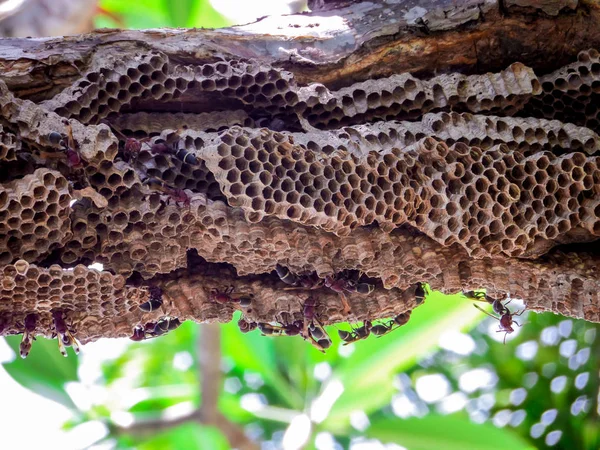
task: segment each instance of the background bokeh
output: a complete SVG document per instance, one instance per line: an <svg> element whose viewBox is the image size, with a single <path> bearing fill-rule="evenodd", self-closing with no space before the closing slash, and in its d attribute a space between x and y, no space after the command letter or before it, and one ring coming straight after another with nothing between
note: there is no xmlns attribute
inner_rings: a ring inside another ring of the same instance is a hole
<svg viewBox="0 0 600 450"><path fill-rule="evenodd" d="M425 303L416 310L407 325L382 338L374 337L346 346L340 344L335 327L327 328L335 343L325 356L297 337L266 337L257 332L240 334L235 321L218 327L188 323L166 336L140 343L123 340L103 340L84 346L80 356L61 357L56 343L39 337L26 361L15 357L20 335L0 341L0 393L3 442L18 444L18 448L80 449L230 449L227 439L219 428L205 425L194 413L201 406L202 367L212 360L223 376L217 404L222 415L265 449L472 449L508 449L543 448L600 449L599 398L600 326L551 314L524 314L519 321L524 324L502 344L504 333L496 333L498 323L475 309L466 297L428 293ZM165 27L218 27L250 22L264 15L299 11L306 7L303 1L181 0L101 0L94 10L94 22L97 27L142 28ZM221 352L207 351L202 341L207 337L221 340ZM520 303L516 300L509 305L516 311Z"/></svg>

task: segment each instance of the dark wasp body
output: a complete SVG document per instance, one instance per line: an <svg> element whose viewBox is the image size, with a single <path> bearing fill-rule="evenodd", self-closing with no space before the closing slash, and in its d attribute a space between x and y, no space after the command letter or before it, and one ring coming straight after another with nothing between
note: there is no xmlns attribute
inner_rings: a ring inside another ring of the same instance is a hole
<svg viewBox="0 0 600 450"><path fill-rule="evenodd" d="M58 343L59 350L63 356L67 357L66 347L72 346L76 354L78 354L80 350L79 342L77 340L74 336L74 331L70 329L67 325L64 313L61 311L52 311L53 324Z"/></svg>
<svg viewBox="0 0 600 450"><path fill-rule="evenodd" d="M159 308L163 303L163 296L162 298L163 293L161 288L157 286L152 286L148 288L149 294L149 300L139 305L140 309L146 312L150 312L155 310Z"/></svg>
<svg viewBox="0 0 600 450"><path fill-rule="evenodd" d="M37 325L37 321L38 317L37 314L31 313L25 317L23 325L17 324L20 328L23 328L23 332L22 339L20 345L20 355L23 359L27 357L31 349L33 341L36 340L34 335Z"/></svg>
<svg viewBox="0 0 600 450"><path fill-rule="evenodd" d="M506 303L502 303L502 299L494 299L484 294L472 296L468 295L474 293L470 291L462 294L468 297L477 300L488 301L486 302L491 303L494 311L498 316L492 314L486 311L477 304L472 304L478 309L489 316L499 321L499 329L495 332L505 332L503 342L505 345L507 335L515 331L512 325L514 324L520 327L521 325L513 319L513 317L522 315L525 309L518 312L513 313L505 306L513 300L509 299Z"/></svg>
<svg viewBox="0 0 600 450"><path fill-rule="evenodd" d="M399 314L387 323L379 324L372 327L371 332L375 335L379 337L383 336L400 327L406 324L409 320L411 315L411 311L407 311L407 312Z"/></svg>
<svg viewBox="0 0 600 450"><path fill-rule="evenodd" d="M164 335L170 331L174 330L182 324L178 318L166 317L167 318L162 318L157 322L149 322L142 326L136 326L133 331L133 335L129 338L134 341L140 341Z"/></svg>
<svg viewBox="0 0 600 450"><path fill-rule="evenodd" d="M144 183L147 186L152 190L161 192L169 196L176 204L181 202L184 206L189 207L191 203L191 199L183 189L173 188L167 186L161 181L155 178L150 178L144 181Z"/></svg>
<svg viewBox="0 0 600 450"><path fill-rule="evenodd" d="M351 343L355 342L359 340L366 339L370 335L373 324L369 321L364 321L362 326L354 329L350 332L343 330L338 330L338 334L340 338L344 341L343 345L347 345Z"/></svg>

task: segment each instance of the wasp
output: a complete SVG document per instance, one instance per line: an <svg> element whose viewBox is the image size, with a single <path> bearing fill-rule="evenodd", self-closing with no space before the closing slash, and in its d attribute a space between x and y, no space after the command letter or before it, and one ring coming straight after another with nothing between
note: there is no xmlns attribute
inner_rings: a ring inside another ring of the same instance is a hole
<svg viewBox="0 0 600 450"><path fill-rule="evenodd" d="M420 282L416 284L415 295L416 304L419 305L425 300L426 293L424 285L425 284Z"/></svg>
<svg viewBox="0 0 600 450"><path fill-rule="evenodd" d="M491 314L476 304L472 305L478 309L489 316L499 321L499 329L495 332L506 332L503 341L505 345L507 335L515 331L512 325L514 324L520 327L521 325L517 321L513 320L513 316L520 316L526 310L524 309L518 312L512 313L510 311L506 306L511 300L504 304L503 304L501 300L493 300L492 298L493 302L493 309L499 316Z"/></svg>
<svg viewBox="0 0 600 450"><path fill-rule="evenodd" d="M362 326L354 329L350 332L343 330L338 330L338 334L340 338L344 341L343 345L347 345L351 343L355 342L359 340L366 339L370 334L373 326L371 321L364 321Z"/></svg>
<svg viewBox="0 0 600 450"><path fill-rule="evenodd" d="M23 359L27 357L31 349L33 341L36 340L34 335L37 324L37 320L38 318L37 314L31 313L26 316L24 320L24 324L17 324L18 328L23 328L23 332L22 339L20 345L20 355Z"/></svg>
<svg viewBox="0 0 600 450"><path fill-rule="evenodd" d="M52 158L66 159L66 162L69 168L76 169L81 168L83 164L78 150L78 146L73 136L72 127L66 119L63 122L66 128L66 134L62 134L54 131L48 134L47 139L53 145L62 147L63 153L57 153L41 151L40 156L44 159L54 159Z"/></svg>
<svg viewBox="0 0 600 450"><path fill-rule="evenodd" d="M255 322L249 321L243 317L238 320L238 326L241 332L243 333L247 333L257 328L258 324Z"/></svg>
<svg viewBox="0 0 600 450"><path fill-rule="evenodd" d="M366 295L371 293L375 289L375 285L358 281L362 275L360 272L356 280L350 278L350 273L343 273L345 274L340 274L335 277L329 276L325 277L324 285L338 294L342 302L345 315L346 314L350 314L351 310L350 306L344 292L351 292Z"/></svg>
<svg viewBox="0 0 600 450"><path fill-rule="evenodd" d="M161 181L155 178L150 178L143 182L147 186L152 190L157 191L164 193L174 200L176 204L180 202L185 206L189 208L190 207L191 199L183 189L172 188L166 185Z"/></svg>
<svg viewBox="0 0 600 450"><path fill-rule="evenodd" d="M244 299L244 304L248 306L251 302L251 296L249 295L234 293L234 288L235 287L231 286L222 291L218 289L214 288L211 291L209 298L209 302L215 302L220 304L237 303L242 303L242 299Z"/></svg>
<svg viewBox="0 0 600 450"><path fill-rule="evenodd" d="M68 356L66 348L72 346L76 354L78 354L80 350L80 344L74 336L74 331L68 328L63 311L53 311L52 315L55 333L52 335L57 337L59 350L64 357Z"/></svg>
<svg viewBox="0 0 600 450"><path fill-rule="evenodd" d="M178 328L183 323L177 318L167 317L159 320L152 331L152 337L162 336L163 335Z"/></svg>
<svg viewBox="0 0 600 450"><path fill-rule="evenodd" d="M407 311L407 312L399 314L387 323L379 324L372 327L371 332L375 335L379 337L383 336L406 324L410 320L411 311Z"/></svg>
<svg viewBox="0 0 600 450"><path fill-rule="evenodd" d="M150 138L137 139L128 137L118 130L111 127L111 124L106 120L104 119L100 122L105 124L111 128L112 132L116 135L119 140L123 142L123 154L124 158L127 162L132 161L136 161L142 148L143 143L147 142Z"/></svg>
<svg viewBox="0 0 600 450"><path fill-rule="evenodd" d="M152 286L148 289L150 297L149 300L139 305L140 309L146 312L150 312L155 310L159 308L163 303L163 296L162 298L163 293L161 288L157 286Z"/></svg>
<svg viewBox="0 0 600 450"><path fill-rule="evenodd" d="M157 322L149 322L142 326L136 326L133 331L133 335L129 338L134 341L140 341L164 335L165 334L178 328L183 323L177 318L167 317L161 319Z"/></svg>
<svg viewBox="0 0 600 450"><path fill-rule="evenodd" d="M323 281L315 273L300 276L293 273L287 268L277 263L276 267L276 271L281 281L292 286L283 290L302 289L317 289L323 286Z"/></svg>

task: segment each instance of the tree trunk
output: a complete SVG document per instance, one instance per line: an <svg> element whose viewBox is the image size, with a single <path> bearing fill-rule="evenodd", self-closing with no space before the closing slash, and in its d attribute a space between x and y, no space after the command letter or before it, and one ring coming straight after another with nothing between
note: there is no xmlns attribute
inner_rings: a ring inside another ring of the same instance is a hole
<svg viewBox="0 0 600 450"><path fill-rule="evenodd" d="M59 38L2 40L0 48L0 263L3 267L0 313L3 334L23 332L26 314L37 314L37 334L52 334L52 311L62 310L82 341L131 335L135 328L167 316L201 322L230 321L235 309L242 309L248 323L303 320L303 304L310 295L317 299L317 316L322 323L392 317L418 306L420 282L447 293L486 287L489 295L522 297L529 307L599 322L600 159L600 114L600 57L591 47L600 47L600 1L475 1L428 0L415 7L410 1L381 1L327 4L312 13L267 18L250 25L220 30L101 30L87 35ZM163 333L170 323L164 321L162 330L149 325L136 331L136 338ZM101 262L103 272L86 266ZM341 298L349 301L350 317Z"/></svg>

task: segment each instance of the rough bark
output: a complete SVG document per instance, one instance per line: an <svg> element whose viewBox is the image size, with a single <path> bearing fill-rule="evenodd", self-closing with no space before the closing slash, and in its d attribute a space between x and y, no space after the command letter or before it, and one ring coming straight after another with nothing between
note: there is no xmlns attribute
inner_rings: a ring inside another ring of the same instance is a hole
<svg viewBox="0 0 600 450"><path fill-rule="evenodd" d="M529 308L600 321L597 238L600 234L600 117L596 106L600 89L600 61L597 51L580 52L600 44L600 4L596 1L470 1L356 2L307 14L266 18L254 24L222 30L101 31L69 38L0 40L0 125L0 261L3 271L0 309L4 334L21 332L26 314L38 313L37 334L52 334L51 310L64 310L82 340L131 335L133 328L167 316L202 322L227 321L240 308L249 321L289 323L303 319L302 304L310 294L318 299L317 314L322 323L390 317L410 310L419 304L415 294L421 281L445 292L486 287L490 294L523 297ZM345 316L338 294L327 288L287 290L274 271L278 263L297 275L338 276L344 271L361 271L374 289L369 295L347 292L352 315ZM215 303L211 291L230 287L251 299L251 306ZM150 286L162 289L163 306L147 314L137 306L150 299ZM148 141L135 153L119 132ZM95 261L105 265L102 273L85 267Z"/></svg>

